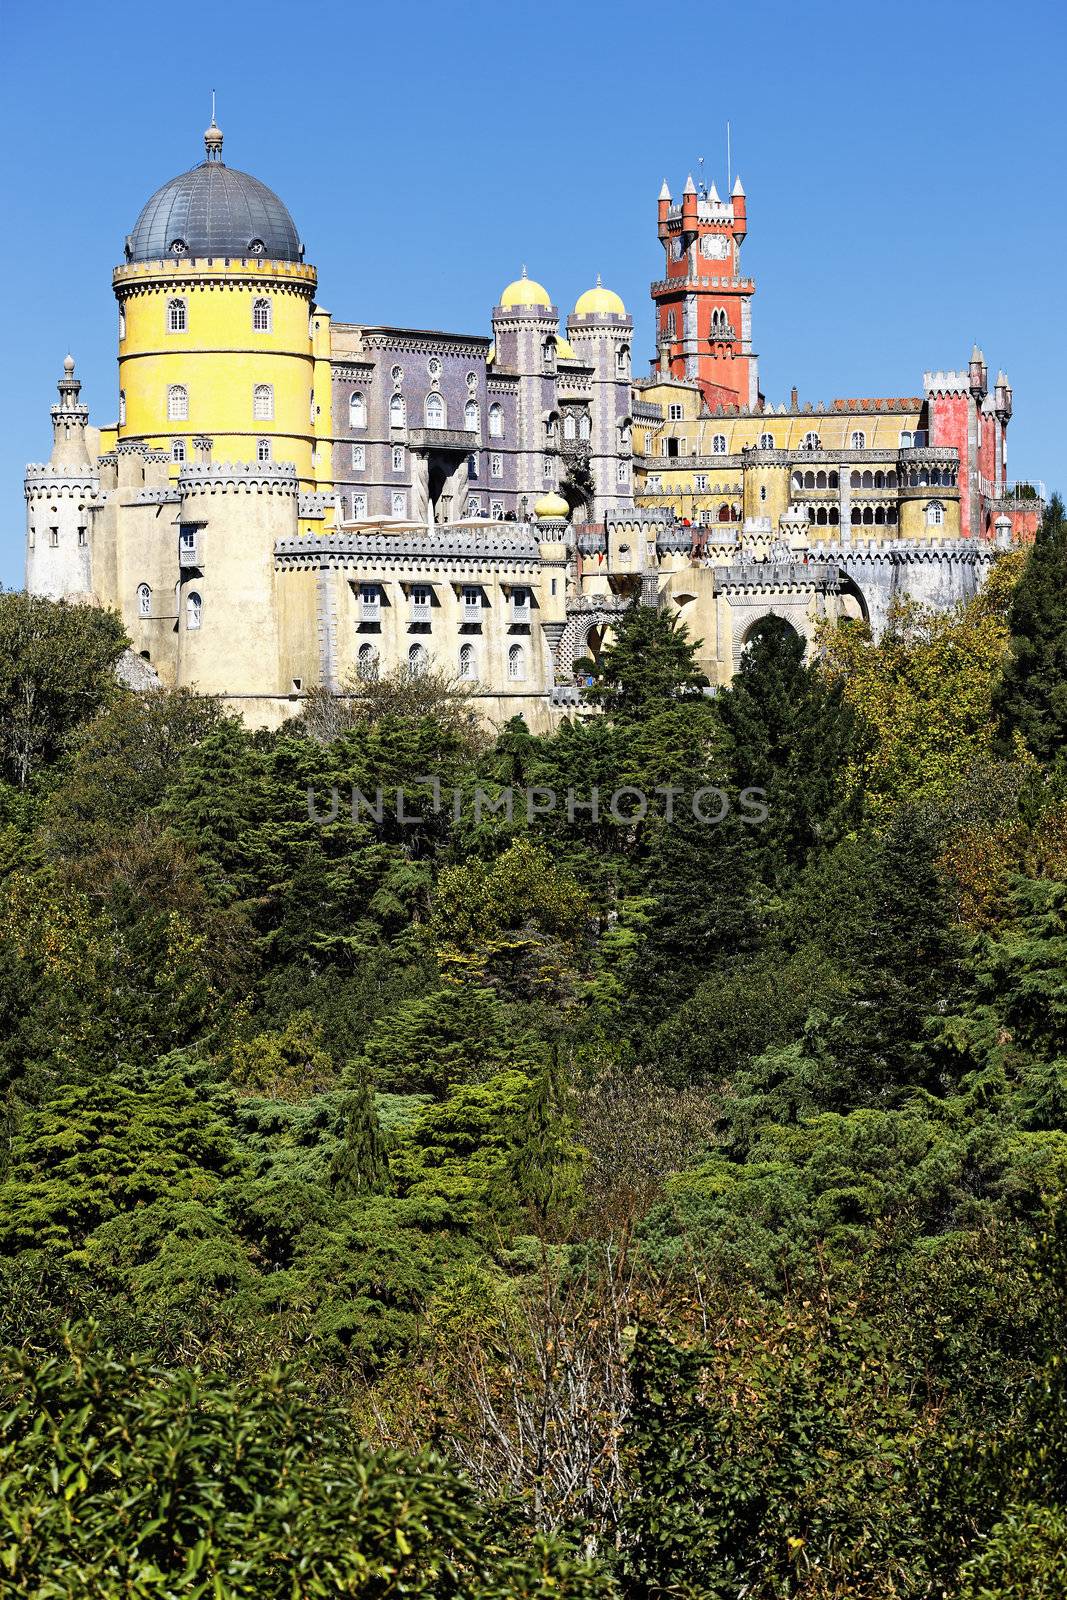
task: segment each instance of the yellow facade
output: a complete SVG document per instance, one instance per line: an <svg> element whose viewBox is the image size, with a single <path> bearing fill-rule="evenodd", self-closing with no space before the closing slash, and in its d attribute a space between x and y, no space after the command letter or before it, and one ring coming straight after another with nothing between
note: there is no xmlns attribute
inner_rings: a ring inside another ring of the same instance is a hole
<svg viewBox="0 0 1067 1600"><path fill-rule="evenodd" d="M311 315L316 279L315 268L302 263L247 260L176 260L133 264L115 269L113 284L120 308L119 371L120 407L117 442L137 441L168 452L178 440L187 460L197 459L199 439L210 438L210 456L215 461L256 462L262 441L268 441L271 460L294 462L302 491L320 488L329 481L329 450L320 448L320 434L330 435L329 386L322 381L322 340L328 341L328 322L316 333ZM267 302L266 327L254 324L256 302ZM171 398L177 388L185 391L185 401Z"/></svg>

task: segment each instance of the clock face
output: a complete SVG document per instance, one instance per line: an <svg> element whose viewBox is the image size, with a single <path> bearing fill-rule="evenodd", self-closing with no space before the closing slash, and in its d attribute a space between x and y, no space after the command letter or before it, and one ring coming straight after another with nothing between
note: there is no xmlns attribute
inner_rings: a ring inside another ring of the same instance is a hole
<svg viewBox="0 0 1067 1600"><path fill-rule="evenodd" d="M705 234L701 236L700 247L702 256L707 259L718 260L727 260L729 255L729 242L725 235L717 234Z"/></svg>

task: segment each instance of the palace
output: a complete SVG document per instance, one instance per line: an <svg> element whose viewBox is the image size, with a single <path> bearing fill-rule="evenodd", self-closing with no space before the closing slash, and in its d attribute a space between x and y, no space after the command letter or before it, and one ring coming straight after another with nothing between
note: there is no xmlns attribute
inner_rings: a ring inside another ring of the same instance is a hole
<svg viewBox="0 0 1067 1600"><path fill-rule="evenodd" d="M998 548L1033 535L1041 509L1041 487L1008 483L1006 438L1013 393L1003 372L992 383L977 347L965 371L926 373L921 396L772 406L761 395L752 337L753 282L740 269L748 205L739 179L728 201L687 181L679 206L663 188L657 208L666 275L652 285L658 354L649 377L632 375L633 323L620 297L596 280L566 318L525 268L492 309L490 337L336 321L317 299L318 277L287 207L264 183L222 162L223 136L212 119L202 163L164 184L143 206L112 277L118 308L118 422L93 428L69 355L58 388L50 461L26 468L28 590L113 606L124 622L147 679L221 695L255 723L279 725L314 684L344 692L372 673L434 665L468 683L493 722L517 713L545 728L575 703L574 660L595 654L635 593L682 613L712 683L728 682L751 629L773 614L809 639L821 617L865 617L877 632L894 596L905 592L944 606L977 591Z"/></svg>

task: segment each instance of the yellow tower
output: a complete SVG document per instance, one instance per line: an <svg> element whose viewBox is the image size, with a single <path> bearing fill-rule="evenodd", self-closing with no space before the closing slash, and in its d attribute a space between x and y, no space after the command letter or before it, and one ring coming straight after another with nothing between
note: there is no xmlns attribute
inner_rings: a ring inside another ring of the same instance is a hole
<svg viewBox="0 0 1067 1600"><path fill-rule="evenodd" d="M304 250L291 215L278 196L252 176L226 166L221 159L223 137L213 118L205 136L206 161L164 184L145 204L125 247L125 264L114 270L113 284L119 307L119 443L130 440L171 454L175 476L183 462L293 462L301 492L330 488L329 399L320 375L324 329L328 344L328 313L313 311L317 274L304 260Z"/></svg>

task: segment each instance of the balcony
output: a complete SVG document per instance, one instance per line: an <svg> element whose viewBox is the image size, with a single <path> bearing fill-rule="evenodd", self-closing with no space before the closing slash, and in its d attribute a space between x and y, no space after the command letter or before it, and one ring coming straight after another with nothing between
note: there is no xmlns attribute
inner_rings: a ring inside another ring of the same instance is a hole
<svg viewBox="0 0 1067 1600"><path fill-rule="evenodd" d="M408 443L412 450L435 450L462 453L466 454L478 448L481 441L479 432L474 430L419 427L408 429Z"/></svg>
<svg viewBox="0 0 1067 1600"><path fill-rule="evenodd" d="M190 530L184 529L180 532L179 541L179 569L196 568L201 567L201 558L199 530Z"/></svg>

